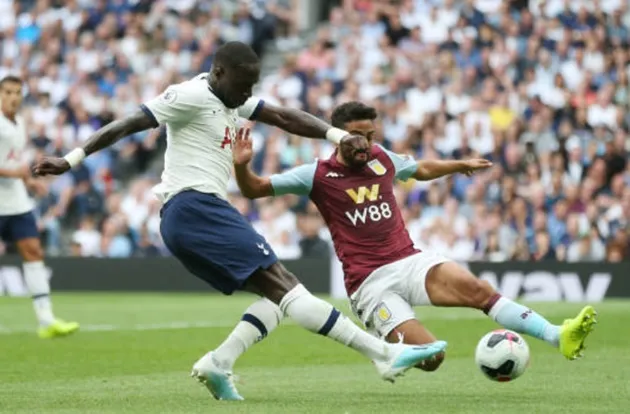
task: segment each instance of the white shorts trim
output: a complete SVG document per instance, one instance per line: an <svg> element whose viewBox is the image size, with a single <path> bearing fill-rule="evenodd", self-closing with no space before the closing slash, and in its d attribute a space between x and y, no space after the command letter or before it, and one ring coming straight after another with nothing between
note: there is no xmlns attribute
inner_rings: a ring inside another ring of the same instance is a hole
<svg viewBox="0 0 630 414"><path fill-rule="evenodd" d="M406 321L417 318L412 307L431 305L426 289L426 277L431 268L439 264L452 261L442 255L432 252L423 251L398 261L383 266L373 271L357 290L351 295L350 300L352 311L361 321L370 333L379 337L385 337L397 326Z"/></svg>

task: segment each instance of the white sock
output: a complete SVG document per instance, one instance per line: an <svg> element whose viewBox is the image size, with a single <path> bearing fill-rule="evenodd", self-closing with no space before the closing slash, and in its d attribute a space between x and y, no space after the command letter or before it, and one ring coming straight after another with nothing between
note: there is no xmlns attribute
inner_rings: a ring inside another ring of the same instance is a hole
<svg viewBox="0 0 630 414"><path fill-rule="evenodd" d="M50 288L48 276L48 272L41 260L36 262L25 262L23 266L25 282L33 300L34 309L40 325L47 326L54 322L54 318L50 296Z"/></svg>
<svg viewBox="0 0 630 414"><path fill-rule="evenodd" d="M301 283L285 295L280 302L280 307L286 315L290 317L303 327L312 332L326 336L355 350L372 360L386 360L388 356L389 344L367 333L342 314L330 304L312 295Z"/></svg>
<svg viewBox="0 0 630 414"><path fill-rule="evenodd" d="M231 370L237 359L248 349L253 345L263 339L277 327L284 315L280 309L276 304L265 298L261 299L250 305L244 313L241 320L226 339L214 352L215 362L224 369Z"/></svg>

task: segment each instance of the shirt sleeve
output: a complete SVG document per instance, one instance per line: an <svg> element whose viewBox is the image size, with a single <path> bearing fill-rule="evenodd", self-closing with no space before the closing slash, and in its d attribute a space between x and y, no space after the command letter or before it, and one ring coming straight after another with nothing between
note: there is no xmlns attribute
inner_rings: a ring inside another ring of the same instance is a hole
<svg viewBox="0 0 630 414"><path fill-rule="evenodd" d="M245 118L251 120L255 120L258 114L264 105L264 100L253 96L248 99L245 103L237 109L238 113L241 118Z"/></svg>
<svg viewBox="0 0 630 414"><path fill-rule="evenodd" d="M392 152L382 147L382 149L390 159L395 166L396 176L397 179L404 181L408 180L411 177L417 172L417 162L412 156L408 155L403 155Z"/></svg>
<svg viewBox="0 0 630 414"><path fill-rule="evenodd" d="M277 196L286 194L307 195L311 193L317 164L316 162L299 166L280 174L275 174L270 177L272 187L275 195Z"/></svg>
<svg viewBox="0 0 630 414"><path fill-rule="evenodd" d="M141 109L149 116L155 120L157 124L162 125L169 123L177 123L189 121L202 107L207 97L204 93L205 91L192 88L187 83L183 83L169 86L162 94L153 99L148 101L141 105Z"/></svg>

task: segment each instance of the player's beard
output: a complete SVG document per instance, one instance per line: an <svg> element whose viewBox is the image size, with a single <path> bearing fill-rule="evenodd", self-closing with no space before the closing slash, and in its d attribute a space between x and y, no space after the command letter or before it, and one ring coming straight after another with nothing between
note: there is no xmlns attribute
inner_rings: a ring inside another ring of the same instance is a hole
<svg viewBox="0 0 630 414"><path fill-rule="evenodd" d="M348 167L357 169L362 168L366 165L369 159L370 155L369 150L351 148L341 153L343 159Z"/></svg>

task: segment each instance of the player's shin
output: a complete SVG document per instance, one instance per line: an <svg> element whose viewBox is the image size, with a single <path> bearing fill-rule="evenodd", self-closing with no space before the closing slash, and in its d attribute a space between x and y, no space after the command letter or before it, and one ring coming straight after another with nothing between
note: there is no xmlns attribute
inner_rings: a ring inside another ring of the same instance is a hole
<svg viewBox="0 0 630 414"><path fill-rule="evenodd" d="M495 294L489 300L484 308L484 312L494 320L505 328L532 336L545 341L554 346L558 347L560 327L549 322L544 317L532 310L507 298L503 297L499 294Z"/></svg>
<svg viewBox="0 0 630 414"><path fill-rule="evenodd" d="M261 298L247 308L243 315L241 320L226 339L214 352L214 357L217 364L223 369L230 371L238 358L252 346L263 339L277 327L284 315L280 309L276 304L265 298Z"/></svg>
<svg viewBox="0 0 630 414"><path fill-rule="evenodd" d="M50 288L47 268L42 261L37 261L33 262L25 262L23 266L25 282L33 300L34 307L40 326L48 326L54 322L54 318L50 296Z"/></svg>
<svg viewBox="0 0 630 414"><path fill-rule="evenodd" d="M300 325L312 332L324 335L353 349L373 360L384 360L388 358L388 345L364 331L328 303L312 295L304 286L300 284L287 293L280 302L280 309Z"/></svg>

